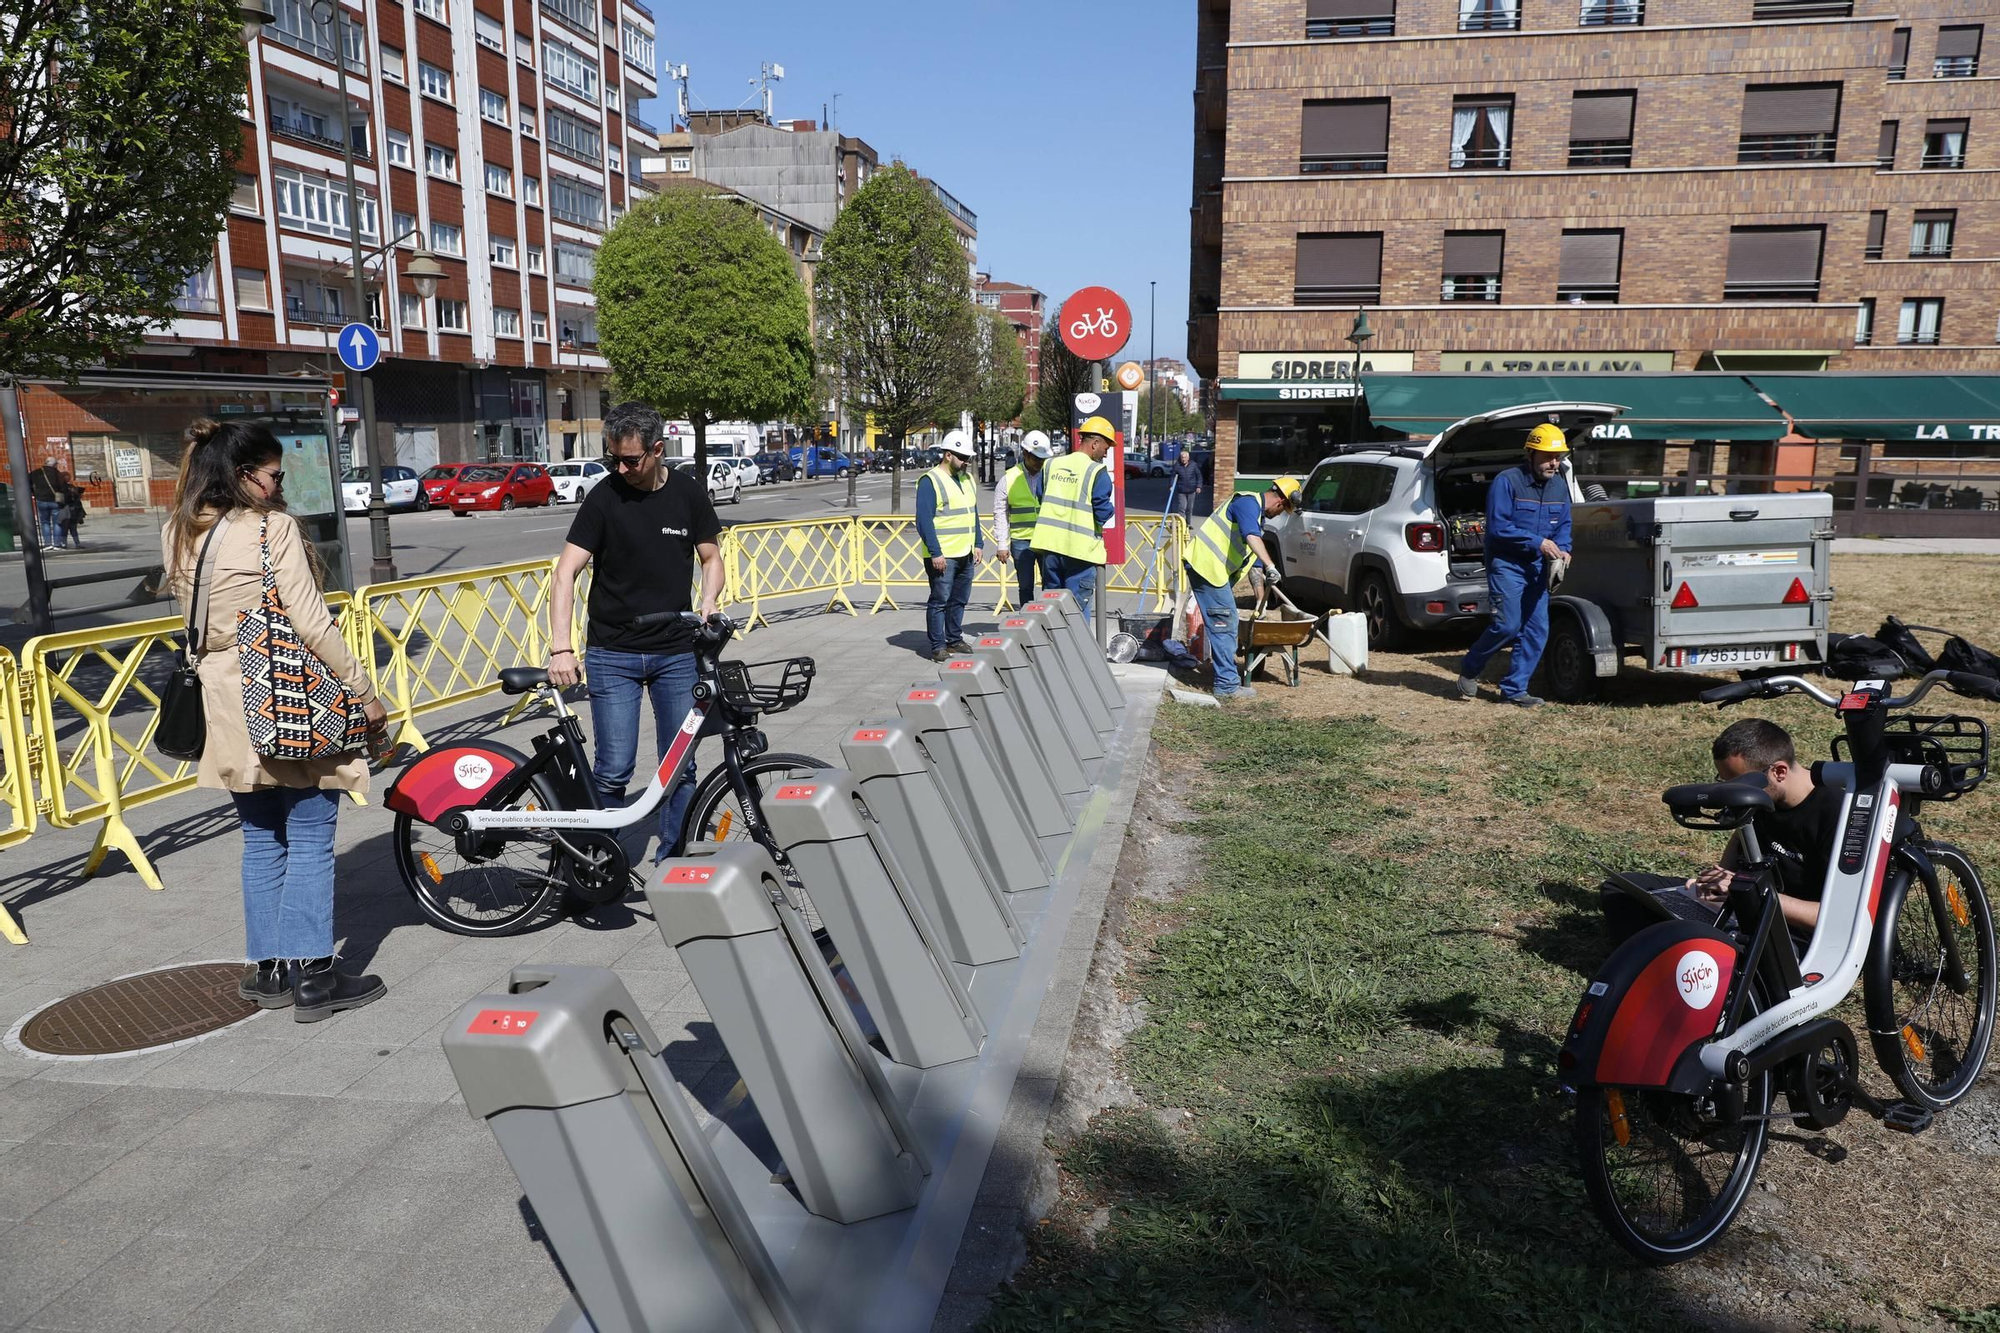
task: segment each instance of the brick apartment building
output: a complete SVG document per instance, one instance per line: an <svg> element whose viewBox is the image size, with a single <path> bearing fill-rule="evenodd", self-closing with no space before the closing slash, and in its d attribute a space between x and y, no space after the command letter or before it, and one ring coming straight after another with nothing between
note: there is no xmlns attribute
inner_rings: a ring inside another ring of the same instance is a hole
<svg viewBox="0 0 2000 1333"><path fill-rule="evenodd" d="M1014 328L1026 357L1028 382L1027 401L1034 401L1040 385L1039 351L1041 334L1045 321L1045 294L1028 285L994 280L986 273L975 274L974 296L978 305L1000 312Z"/></svg>
<svg viewBox="0 0 2000 1333"><path fill-rule="evenodd" d="M375 393L378 459L420 467L439 460L557 457L595 448L605 363L597 353L591 277L601 235L645 188L635 179L638 155L657 151L653 131L635 116L636 103L656 96L653 16L633 0L346 0L337 37L347 54L348 107L343 112L332 24L317 22L306 0L274 0L277 19L252 46L235 198L212 262L186 279L172 324L151 331L129 367L216 373L339 375L331 338L342 324L364 317L384 335ZM166 420L99 411L92 396L32 385L24 400L31 463L52 455L88 487L92 507L161 505L171 493L180 445ZM364 249L404 238L370 262L366 315L354 311L343 134L353 137ZM432 299L421 298L401 270L421 243L446 270ZM337 447L350 458L357 427Z"/></svg>
<svg viewBox="0 0 2000 1333"><path fill-rule="evenodd" d="M1198 0L1189 359L1216 393L1217 481L1301 469L1346 433L1347 401L1292 402L1227 383L1279 380L1294 370L1336 384L1350 375L1348 333L1361 306L1373 329L1363 366L1378 372L2000 370L2000 80L1981 71L1983 35L2000 14L1996 0L1931 0L1901 8L1876 0Z"/></svg>

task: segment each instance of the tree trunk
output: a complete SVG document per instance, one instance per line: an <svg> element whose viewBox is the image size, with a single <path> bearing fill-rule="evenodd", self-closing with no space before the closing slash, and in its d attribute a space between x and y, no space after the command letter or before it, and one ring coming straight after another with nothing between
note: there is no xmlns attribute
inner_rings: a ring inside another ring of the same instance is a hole
<svg viewBox="0 0 2000 1333"><path fill-rule="evenodd" d="M892 470L891 513L901 514L902 482L903 436L899 433L894 433L889 436L892 455Z"/></svg>
<svg viewBox="0 0 2000 1333"><path fill-rule="evenodd" d="M702 413L692 413L690 419L694 434L695 450L694 454L695 468L698 481L706 493L708 464L706 437L707 417Z"/></svg>

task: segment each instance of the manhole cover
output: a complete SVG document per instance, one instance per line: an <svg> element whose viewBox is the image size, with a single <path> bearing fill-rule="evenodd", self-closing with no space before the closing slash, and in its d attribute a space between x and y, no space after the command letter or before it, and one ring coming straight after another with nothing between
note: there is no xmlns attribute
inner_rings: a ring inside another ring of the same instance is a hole
<svg viewBox="0 0 2000 1333"><path fill-rule="evenodd" d="M18 1032L19 1043L30 1051L63 1058L134 1053L184 1042L236 1023L259 1013L257 1007L238 996L237 989L245 964L209 962L176 967L123 977L55 1002L29 1017Z"/></svg>

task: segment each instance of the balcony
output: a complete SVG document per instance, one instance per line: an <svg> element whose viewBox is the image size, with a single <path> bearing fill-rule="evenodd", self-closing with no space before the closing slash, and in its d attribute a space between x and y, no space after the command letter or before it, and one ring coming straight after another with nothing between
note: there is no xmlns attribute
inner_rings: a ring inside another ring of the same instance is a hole
<svg viewBox="0 0 2000 1333"><path fill-rule="evenodd" d="M1913 244L1909 252L1909 257L1914 259L1927 258L1943 259L1951 257L1953 248L1950 239L1926 244ZM1878 252L1874 257L1880 258L1879 247L1874 247Z"/></svg>
<svg viewBox="0 0 2000 1333"><path fill-rule="evenodd" d="M1568 166L1572 168L1629 168L1632 164L1632 141L1628 139L1613 141L1572 141L1569 146Z"/></svg>
<svg viewBox="0 0 2000 1333"><path fill-rule="evenodd" d="M175 310L186 314L207 315L215 315L220 313L220 302L216 297L191 295L183 293L173 298L172 305Z"/></svg>
<svg viewBox="0 0 2000 1333"><path fill-rule="evenodd" d="M1739 139L1739 163L1800 162L1832 162L1835 156L1836 136L1831 132L1794 134L1746 134Z"/></svg>
<svg viewBox="0 0 2000 1333"><path fill-rule="evenodd" d="M285 300L285 311L288 322L294 324L336 328L344 326L349 321L342 309L309 302L303 298L287 296Z"/></svg>
<svg viewBox="0 0 2000 1333"><path fill-rule="evenodd" d="M1383 13L1335 18L1308 18L1306 25L1306 38L1311 39L1328 39L1340 37L1375 36L1392 36L1395 30L1395 12L1391 5Z"/></svg>
<svg viewBox="0 0 2000 1333"><path fill-rule="evenodd" d="M1485 148L1469 148L1454 154L1450 165L1452 170L1506 170L1510 167L1511 153L1509 147L1489 147Z"/></svg>
<svg viewBox="0 0 2000 1333"><path fill-rule="evenodd" d="M1752 16L1753 20L1774 20L1778 21L1817 18L1849 17L1853 11L1852 0L1753 0Z"/></svg>
<svg viewBox="0 0 2000 1333"><path fill-rule="evenodd" d="M1938 344L1940 336L1936 329L1917 329L1913 330L1899 330L1896 341L1900 346L1933 346Z"/></svg>
<svg viewBox="0 0 2000 1333"><path fill-rule="evenodd" d="M560 22L589 38L594 47L600 39L599 21L595 7L586 0L541 0L541 8Z"/></svg>
<svg viewBox="0 0 2000 1333"><path fill-rule="evenodd" d="M1616 304L1619 298L1619 284L1615 283L1558 283L1556 296L1559 302L1574 304Z"/></svg>
<svg viewBox="0 0 2000 1333"><path fill-rule="evenodd" d="M275 137L299 143L339 155L343 149L342 141L310 123L273 117L269 122L270 133ZM357 138L354 144L354 156L357 161L372 161L364 127L356 127Z"/></svg>
<svg viewBox="0 0 2000 1333"><path fill-rule="evenodd" d="M1371 284L1341 284L1306 286L1295 286L1293 294L1294 303L1298 305L1379 305L1381 290L1379 280Z"/></svg>
<svg viewBox="0 0 2000 1333"><path fill-rule="evenodd" d="M1813 280L1726 281L1724 285L1724 299L1748 301L1815 301L1819 298L1820 282Z"/></svg>
<svg viewBox="0 0 2000 1333"><path fill-rule="evenodd" d="M1933 77L1937 79L1948 79L1977 77L1978 71L1978 55L1961 55L1959 56L1942 56L1935 59L1933 67Z"/></svg>
<svg viewBox="0 0 2000 1333"><path fill-rule="evenodd" d="M1497 275L1446 276L1441 281L1440 301L1444 303L1498 303L1501 298L1501 276Z"/></svg>
<svg viewBox="0 0 2000 1333"><path fill-rule="evenodd" d="M1358 154L1338 154L1301 156L1299 169L1301 174L1386 172L1388 155L1386 151Z"/></svg>
<svg viewBox="0 0 2000 1333"><path fill-rule="evenodd" d="M1644 0L1583 0L1579 20L1580 26L1633 26L1642 25L1644 21Z"/></svg>
<svg viewBox="0 0 2000 1333"><path fill-rule="evenodd" d="M1935 150L1927 149L1921 159L1921 168L1927 170L1962 170L1965 165L1965 157L1962 149L1955 151L1944 149Z"/></svg>
<svg viewBox="0 0 2000 1333"><path fill-rule="evenodd" d="M1519 30L1521 26L1519 7L1496 7L1490 9L1482 8L1468 12L1461 10L1457 29L1462 32L1507 31Z"/></svg>

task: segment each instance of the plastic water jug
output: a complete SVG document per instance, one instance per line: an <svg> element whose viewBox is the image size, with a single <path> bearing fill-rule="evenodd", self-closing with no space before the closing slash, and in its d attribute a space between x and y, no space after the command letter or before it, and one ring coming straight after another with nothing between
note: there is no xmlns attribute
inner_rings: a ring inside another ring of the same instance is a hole
<svg viewBox="0 0 2000 1333"><path fill-rule="evenodd" d="M1329 670L1335 674L1358 674L1366 669L1368 652L1367 635L1367 619L1364 613L1352 612L1330 615L1326 623L1326 636L1331 650L1329 654Z"/></svg>

